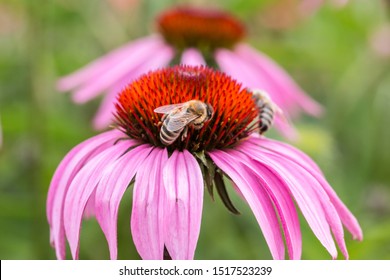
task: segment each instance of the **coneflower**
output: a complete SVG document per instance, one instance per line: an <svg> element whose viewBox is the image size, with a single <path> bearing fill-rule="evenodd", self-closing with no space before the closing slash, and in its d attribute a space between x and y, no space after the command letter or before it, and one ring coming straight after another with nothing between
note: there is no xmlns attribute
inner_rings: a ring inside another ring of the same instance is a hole
<svg viewBox="0 0 390 280"><path fill-rule="evenodd" d="M274 259L285 259L285 246L290 259L301 259L302 241L296 203L316 236L333 258L337 258L337 251L333 236L345 259L348 255L344 240L343 223L354 239L362 239L362 233L357 221L338 197L326 180L317 165L304 153L286 144L259 135L255 132L259 112L249 91L226 74L204 67L177 66L146 73L124 88L117 96L114 129L98 135L78 145L67 154L56 170L49 189L47 204L47 215L51 232L51 240L59 259L65 258L65 241L69 243L73 258L78 259L80 227L86 211L94 214L107 239L111 258L117 259L117 221L119 205L125 191L130 188L134 191L131 216L131 232L138 253L144 259L164 259L164 254L174 259L193 259L201 226L204 188L212 195L218 193L228 210L235 214L240 213L230 200L227 189L230 185L248 203L256 218ZM202 102L212 108L213 114L198 128L188 122L186 134L182 133L169 145L163 144L160 134L165 120L169 116L156 113L156 108L168 105L185 103L192 100Z"/></svg>
<svg viewBox="0 0 390 280"><path fill-rule="evenodd" d="M147 71L170 65L182 63L188 65L206 65L222 70L242 83L247 87L262 89L270 93L273 100L284 112L287 119L297 117L302 111L318 117L322 111L321 106L307 95L303 91L284 70L265 54L258 51L243 41L246 34L245 26L230 14L217 10L208 10L196 8L180 7L163 12L157 19L157 33L134 41L107 54L74 73L64 77L58 81L58 90L63 91L73 90L73 101L80 103L88 101L104 92L105 96L100 108L94 119L94 127L102 130L112 123L113 104L117 93L128 83ZM287 136L294 136L294 129L277 117L275 125L283 133Z"/></svg>

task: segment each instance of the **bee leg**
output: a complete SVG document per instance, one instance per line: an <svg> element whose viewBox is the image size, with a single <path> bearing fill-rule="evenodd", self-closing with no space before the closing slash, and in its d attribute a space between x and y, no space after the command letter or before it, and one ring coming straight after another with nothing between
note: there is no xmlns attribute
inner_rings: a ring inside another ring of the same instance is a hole
<svg viewBox="0 0 390 280"><path fill-rule="evenodd" d="M183 141L187 138L188 128L187 126L186 126L183 131L182 133L181 140L182 141Z"/></svg>

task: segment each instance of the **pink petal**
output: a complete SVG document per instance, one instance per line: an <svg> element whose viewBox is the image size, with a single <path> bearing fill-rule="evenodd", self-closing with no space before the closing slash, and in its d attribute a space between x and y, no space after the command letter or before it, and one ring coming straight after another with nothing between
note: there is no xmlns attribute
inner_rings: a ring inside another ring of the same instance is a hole
<svg viewBox="0 0 390 280"><path fill-rule="evenodd" d="M163 176L165 189L167 196L167 200L165 216L166 229L165 242L166 247L172 259L193 259L200 231L203 202L203 194L204 190L202 173L196 160L188 151L184 150L183 152L174 151L164 168Z"/></svg>
<svg viewBox="0 0 390 280"><path fill-rule="evenodd" d="M339 215L333 204L329 201L329 197L326 194L321 188L316 189L318 196L321 201L327 217L328 222L331 228L333 234L336 240L336 242L345 258L346 259L350 258L349 257L349 256L346 245L344 235L343 225Z"/></svg>
<svg viewBox="0 0 390 280"><path fill-rule="evenodd" d="M106 129L109 125L113 123L114 119L114 112L116 112L115 106L117 95L130 83L132 79L130 80L127 76L119 82L113 85L108 89L98 110L94 117L93 121L93 125L96 130ZM142 73L137 73L137 68L134 72L129 75L134 78ZM141 71L144 67L140 67Z"/></svg>
<svg viewBox="0 0 390 280"><path fill-rule="evenodd" d="M83 85L74 92L73 98L75 102L82 103L91 99L97 95L102 91L106 90L111 86L127 76L129 78L137 78L141 73L145 72L144 69L155 70L149 67L151 66L145 67L145 65L153 65L157 68L167 65L173 57L174 53L173 49L160 40L156 40L154 44L143 46L139 46L137 49L130 53L118 63L106 68L106 71L97 77L85 82Z"/></svg>
<svg viewBox="0 0 390 280"><path fill-rule="evenodd" d="M74 177L81 167L95 155L108 146L112 145L116 139L122 137L123 133L116 131L108 131L83 142L74 148L67 154L58 167L54 174L49 188L47 200L47 216L51 231L51 241L55 248L58 259L65 259L65 235L63 221L63 203L69 186Z"/></svg>
<svg viewBox="0 0 390 280"><path fill-rule="evenodd" d="M290 166L288 160L284 160L280 157L276 161L272 155L262 153L262 152L257 149L252 148L248 149L244 146L240 146L240 149L244 151L261 164L267 167L284 182L293 196L314 233L333 258L337 258L337 250L331 235L326 213L326 211L322 205L325 203L326 193L324 198L319 198L313 184L319 184L309 176L298 166ZM331 207L330 204L327 206Z"/></svg>
<svg viewBox="0 0 390 280"><path fill-rule="evenodd" d="M148 145L142 145L127 152L115 162L105 169L101 179L96 189L96 217L106 237L109 247L111 259L117 259L117 221L119 205L124 193L137 171L140 165L148 155L152 148Z"/></svg>
<svg viewBox="0 0 390 280"><path fill-rule="evenodd" d="M305 112L314 116L320 116L323 112L322 106L308 96L304 92L285 70L278 65L270 58L246 44L242 43L235 46L235 52L249 63L250 63L263 75L268 79L273 80L276 87L278 87L279 92L273 92L276 94L280 94L286 98L290 98L290 101L296 102Z"/></svg>
<svg viewBox="0 0 390 280"><path fill-rule="evenodd" d="M337 195L336 193L328 183L322 182L322 185L328 196L335 207L343 223L351 234L352 234L353 238L361 241L363 239L363 235L362 230L357 220L354 216L340 199ZM314 176L316 176L320 177L322 175L318 174Z"/></svg>
<svg viewBox="0 0 390 280"><path fill-rule="evenodd" d="M117 95L124 86L122 83L123 87L115 87L111 89L105 94L101 104L97 112L94 117L93 121L93 125L94 129L98 130L102 130L106 128L111 124L114 122L115 103Z"/></svg>
<svg viewBox="0 0 390 280"><path fill-rule="evenodd" d="M90 196L87 202L84 210L83 217L84 219L88 219L96 216L95 201L95 189Z"/></svg>
<svg viewBox="0 0 390 280"><path fill-rule="evenodd" d="M273 101L282 109L286 119L290 119L290 100L281 95L275 85L267 77L256 71L251 64L245 61L235 53L229 50L223 49L218 49L215 53L215 58L218 65L222 71L233 77L245 87L265 90L271 97ZM297 134L293 126L288 122L283 119L277 113L275 116L275 126L284 136L292 140L297 138Z"/></svg>
<svg viewBox="0 0 390 280"><path fill-rule="evenodd" d="M243 84L244 87L252 88L256 88L264 90L269 94L272 99L287 115L289 114L288 107L288 100L279 94L278 95L278 90L274 83L265 76L260 72L256 71L251 64L245 61L236 53L232 51L225 49L218 49L215 53L215 58L218 65L222 71L233 77Z"/></svg>
<svg viewBox="0 0 390 280"><path fill-rule="evenodd" d="M142 64L137 67L138 68L133 69L131 73L127 73L124 78L120 81L113 85L108 91L93 120L94 128L99 130L107 128L113 121L113 112L115 112L115 108L116 98L120 91L126 87L133 79L138 78L142 74L155 69L169 64L169 62L172 58L173 53L169 51L163 55L159 55L153 56Z"/></svg>
<svg viewBox="0 0 390 280"><path fill-rule="evenodd" d="M162 39L159 36L154 35L136 40L116 49L105 55L99 58L73 73L69 75L63 77L58 80L57 85L57 89L61 91L67 91L72 89L89 80L98 78L102 74L116 64L123 60L130 52L130 54L140 48L145 46L154 45Z"/></svg>
<svg viewBox="0 0 390 280"><path fill-rule="evenodd" d="M133 240L138 252L143 259L157 259L162 260L164 252L164 230L165 222L164 217L165 201L166 197L163 185L162 171L168 159L167 149L155 148L145 160L139 168L136 177L133 193L133 205L131 219L131 229Z"/></svg>
<svg viewBox="0 0 390 280"><path fill-rule="evenodd" d="M131 144L130 140L125 141L121 141L103 151L86 164L74 178L67 192L64 204L64 221L65 231L70 247L72 255L74 259L78 259L79 238L82 216L87 202L102 176L104 170L113 162L124 153Z"/></svg>
<svg viewBox="0 0 390 280"><path fill-rule="evenodd" d="M337 212L326 193L322 188L319 182L309 173L305 169L298 165L287 161L285 163L280 156L272 156L270 157L280 164L285 164L286 168L290 170L296 169L295 175L301 176L299 181L306 182L304 186L311 188L316 194L319 201L325 213L327 221L332 231L338 245L345 258L348 258L348 254L344 238L344 234L342 224L339 216ZM333 258L337 258L337 252L334 256L331 252Z"/></svg>
<svg viewBox="0 0 390 280"><path fill-rule="evenodd" d="M79 161L85 160L88 156L91 153L99 146L105 143L113 140L119 138L121 133L114 131L105 132L100 134L81 143L72 149L64 158L60 163L55 172L51 181L48 193L47 206L47 217L50 224L53 206L53 199L55 198L57 190L62 180L66 177L66 179L72 179L73 176L68 177L71 173L78 170L81 165ZM72 168L69 168L71 161L75 161L75 158L78 158L77 162L71 164Z"/></svg>
<svg viewBox="0 0 390 280"><path fill-rule="evenodd" d="M271 200L266 192L258 182L256 177L247 172L246 168L238 163L239 159L227 152L216 150L208 153L214 162L223 172L227 174L238 187L254 213L263 233L274 259L284 259L284 245L277 217Z"/></svg>
<svg viewBox="0 0 390 280"><path fill-rule="evenodd" d="M304 168L314 177L320 182L322 187L325 191L329 197L332 203L335 207L343 223L353 236L354 239L362 240L363 236L362 231L357 220L340 199L336 193L323 176L322 172L312 159L305 154L301 151L287 144L272 140L255 136L256 137L247 138L256 145L260 145L270 150L275 153L285 157L293 161L298 164Z"/></svg>
<svg viewBox="0 0 390 280"><path fill-rule="evenodd" d="M184 50L181 57L181 64L195 66L202 65L206 65L206 63L204 59L202 54L195 48L190 48Z"/></svg>
<svg viewBox="0 0 390 280"><path fill-rule="evenodd" d="M292 199L284 182L279 177L274 175L271 169L267 168L267 166L262 165L250 159L251 157L251 153L247 154L245 149L239 149L247 155L247 156L239 152L232 151L235 157L239 158L242 163L248 168L248 172L256 176L257 180L259 181L270 197L275 206L280 218L285 237L290 259L300 259L302 250L302 240L298 216Z"/></svg>
<svg viewBox="0 0 390 280"><path fill-rule="evenodd" d="M276 140L272 140L265 137L262 137L256 134L252 134L248 139L248 142L245 142L245 145L249 145L251 143L258 147L262 147L276 153L295 161L307 169L311 169L316 171L322 174L322 172L315 162L306 154L290 145Z"/></svg>

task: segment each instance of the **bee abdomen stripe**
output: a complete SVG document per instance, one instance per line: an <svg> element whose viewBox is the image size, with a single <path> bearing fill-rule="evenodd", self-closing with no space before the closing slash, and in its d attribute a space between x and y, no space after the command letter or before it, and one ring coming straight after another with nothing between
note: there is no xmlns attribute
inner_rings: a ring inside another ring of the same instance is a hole
<svg viewBox="0 0 390 280"><path fill-rule="evenodd" d="M264 121L272 122L273 118L271 115L261 115L260 118L263 122Z"/></svg>
<svg viewBox="0 0 390 280"><path fill-rule="evenodd" d="M164 125L163 125L161 129L164 135L165 136L170 137L174 137L175 135L176 134L168 130L167 129Z"/></svg>
<svg viewBox="0 0 390 280"><path fill-rule="evenodd" d="M170 137L166 135L161 131L160 135L160 139L161 141L164 145L168 145L172 143L175 139L175 137Z"/></svg>
<svg viewBox="0 0 390 280"><path fill-rule="evenodd" d="M263 111L260 113L273 114L273 109L272 109L269 107L266 106L260 109Z"/></svg>

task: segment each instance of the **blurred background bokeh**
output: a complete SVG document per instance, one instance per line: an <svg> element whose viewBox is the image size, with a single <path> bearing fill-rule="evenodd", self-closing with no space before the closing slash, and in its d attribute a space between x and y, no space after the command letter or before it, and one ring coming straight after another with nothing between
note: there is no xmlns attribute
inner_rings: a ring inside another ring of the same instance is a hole
<svg viewBox="0 0 390 280"><path fill-rule="evenodd" d="M309 154L321 167L330 183L361 224L364 235L364 242L355 242L345 233L351 259L390 259L390 0L329 0L325 1L301 0L201 0L185 1L163 0L95 0L82 1L70 0L1 0L0 5L0 113L3 132L3 145L0 150L0 259L55 259L55 253L49 243L49 231L45 211L46 196L51 177L60 161L72 147L97 133L91 129L91 120L100 100L79 106L72 103L70 95L56 92L55 82L58 77L69 73L124 43L154 31L153 18L162 10L177 4L189 4L213 6L230 11L246 23L249 33L247 41L269 55L287 70L309 94L326 108L326 115L320 119L306 117L295 123L302 137L293 144ZM205 194L202 228L195 259L270 259L271 255L251 210L233 194L235 203L242 213L239 217L229 214L217 198L215 203ZM96 221L92 219L84 222L81 234L80 259L108 259L109 255L105 239ZM129 224L132 195L129 190L120 206L119 225L119 259L139 259L130 236ZM303 240L303 259L331 259L302 218ZM271 131L269 137L282 139L276 132Z"/></svg>

